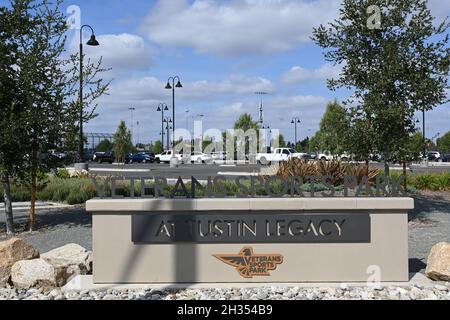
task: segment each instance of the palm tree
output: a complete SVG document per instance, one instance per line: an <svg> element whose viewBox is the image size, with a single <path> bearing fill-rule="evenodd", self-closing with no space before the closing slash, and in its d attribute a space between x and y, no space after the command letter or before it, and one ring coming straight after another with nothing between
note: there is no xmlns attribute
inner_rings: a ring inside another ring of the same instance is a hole
<svg viewBox="0 0 450 320"><path fill-rule="evenodd" d="M250 114L246 113L245 113L235 122L234 127L235 130L239 130L240 129L244 131L245 132L251 129L258 130L260 129L260 126L258 122L253 120Z"/></svg>

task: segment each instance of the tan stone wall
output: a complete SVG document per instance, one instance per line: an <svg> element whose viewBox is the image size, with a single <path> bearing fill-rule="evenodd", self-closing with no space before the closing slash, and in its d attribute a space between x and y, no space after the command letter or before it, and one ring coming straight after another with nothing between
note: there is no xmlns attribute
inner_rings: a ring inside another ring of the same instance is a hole
<svg viewBox="0 0 450 320"><path fill-rule="evenodd" d="M107 201L101 207L98 202L91 204L90 209L96 208L93 219L94 283L221 283L228 282L232 283L267 282L273 283L314 282L366 282L371 275L367 273L369 268L373 266L379 267L382 282L399 282L408 281L408 225L407 210L413 206L412 199L400 199L396 202L389 200L385 203L380 199L365 202L360 199L347 204L336 202L334 206L328 201L323 202L322 207L318 198L313 201L302 205L302 209L309 213L320 212L321 207L328 212L348 214L365 208L371 214L372 241L368 244L264 244L252 245L256 254L280 254L284 256L284 261L276 270L270 271L270 276L246 279L239 275L236 269L215 258L214 254L238 254L240 250L249 244L185 244L163 245L136 245L132 243L131 214L148 210L149 201L129 203L125 199L115 203L113 212L108 213ZM212 210L218 210L213 202L209 200L199 205ZM273 210L277 203L273 201L265 203L264 210ZM278 210L294 210L296 206L286 204ZM264 204L254 202L255 210L259 210ZM157 209L167 206L170 202L166 202ZM187 209L177 205L176 210ZM195 210L190 202L191 209ZM385 208L390 205L391 209ZM239 207L235 205L232 209Z"/></svg>

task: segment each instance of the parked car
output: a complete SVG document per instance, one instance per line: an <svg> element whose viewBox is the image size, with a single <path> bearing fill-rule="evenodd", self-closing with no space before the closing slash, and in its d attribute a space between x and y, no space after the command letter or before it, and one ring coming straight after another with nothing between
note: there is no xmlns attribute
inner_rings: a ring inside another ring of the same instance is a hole
<svg viewBox="0 0 450 320"><path fill-rule="evenodd" d="M200 164L205 163L212 163L213 161L213 157L204 153L198 152L193 152L190 157L190 162L192 163L196 163Z"/></svg>
<svg viewBox="0 0 450 320"><path fill-rule="evenodd" d="M131 156L129 160L129 163L152 163L155 161L155 157L153 156L149 153L144 152L140 152Z"/></svg>
<svg viewBox="0 0 450 320"><path fill-rule="evenodd" d="M338 158L340 160L346 162L350 161L352 158L349 154L345 153L341 154Z"/></svg>
<svg viewBox="0 0 450 320"><path fill-rule="evenodd" d="M300 153L297 153L294 149L290 148L276 148L273 153L260 153L256 155L256 161L259 163L264 165L269 164L273 162L278 162L287 161L293 158L302 158L304 154Z"/></svg>
<svg viewBox="0 0 450 320"><path fill-rule="evenodd" d="M95 158L98 163L110 163L110 164L114 163L115 159L116 159L115 155L113 151L107 151L109 152L100 153L96 154L96 158Z"/></svg>
<svg viewBox="0 0 450 320"><path fill-rule="evenodd" d="M427 155L427 159L430 161L439 161L441 158L441 154L439 152L435 151L428 151L426 155Z"/></svg>
<svg viewBox="0 0 450 320"><path fill-rule="evenodd" d="M331 161L335 158L334 157L331 153L319 153L317 156L317 160L326 161Z"/></svg>
<svg viewBox="0 0 450 320"><path fill-rule="evenodd" d="M309 158L309 160L316 160L317 158L317 153L313 152L308 152L307 154L307 158Z"/></svg>
<svg viewBox="0 0 450 320"><path fill-rule="evenodd" d="M95 152L92 157L92 161L97 162L98 162L99 158L103 156L106 153L104 152Z"/></svg>
<svg viewBox="0 0 450 320"><path fill-rule="evenodd" d="M155 155L155 162L158 163L170 163L171 159L173 158L177 158L180 163L184 163L190 160L190 156L189 159L185 159L184 154L175 154L173 150L168 150L170 151L166 151L161 154Z"/></svg>
<svg viewBox="0 0 450 320"><path fill-rule="evenodd" d="M213 161L225 161L227 158L226 152L220 151L222 152L215 152L211 154Z"/></svg>
<svg viewBox="0 0 450 320"><path fill-rule="evenodd" d="M446 163L450 162L450 154L442 154L440 160L440 162L446 162Z"/></svg>

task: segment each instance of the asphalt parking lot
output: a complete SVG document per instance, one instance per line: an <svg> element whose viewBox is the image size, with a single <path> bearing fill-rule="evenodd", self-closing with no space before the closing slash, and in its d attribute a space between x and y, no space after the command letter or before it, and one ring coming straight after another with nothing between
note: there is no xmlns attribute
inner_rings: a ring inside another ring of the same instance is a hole
<svg viewBox="0 0 450 320"><path fill-rule="evenodd" d="M187 164L181 165L176 168L171 168L170 164L133 164L123 165L90 163L89 167L91 172L100 176L108 176L113 175L131 177L162 177L175 179L179 177L189 178L193 176L200 179L205 179L209 177L220 175L258 174L264 166L259 165L241 164L232 165L228 164ZM419 165L409 168L410 172L419 174L428 173L435 173L450 172L450 164L436 164L435 166L423 167ZM384 164L380 163L371 163L372 167L384 168ZM392 166L391 171L402 170L401 166Z"/></svg>

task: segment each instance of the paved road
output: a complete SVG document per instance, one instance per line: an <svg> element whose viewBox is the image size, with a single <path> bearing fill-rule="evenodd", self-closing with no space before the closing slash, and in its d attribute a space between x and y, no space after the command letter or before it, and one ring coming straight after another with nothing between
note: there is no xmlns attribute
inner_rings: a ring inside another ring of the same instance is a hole
<svg viewBox="0 0 450 320"><path fill-rule="evenodd" d="M232 173L236 174L241 173L259 173L262 167L261 165L204 165L182 165L177 168L170 168L170 165L166 164L133 164L122 166L106 164L91 163L90 168L93 172L101 176L104 175L123 175L127 177L154 177L154 176L170 178L177 178L181 176L184 178L189 178L193 176L200 179L205 179L211 176L216 176L220 173ZM423 168L424 167L416 166L412 167L412 173L435 173L450 172L450 164L433 167ZM384 165L379 163L372 163L372 167L384 168ZM393 166L391 170L402 170L401 166ZM122 168L126 170L123 171L117 171Z"/></svg>

